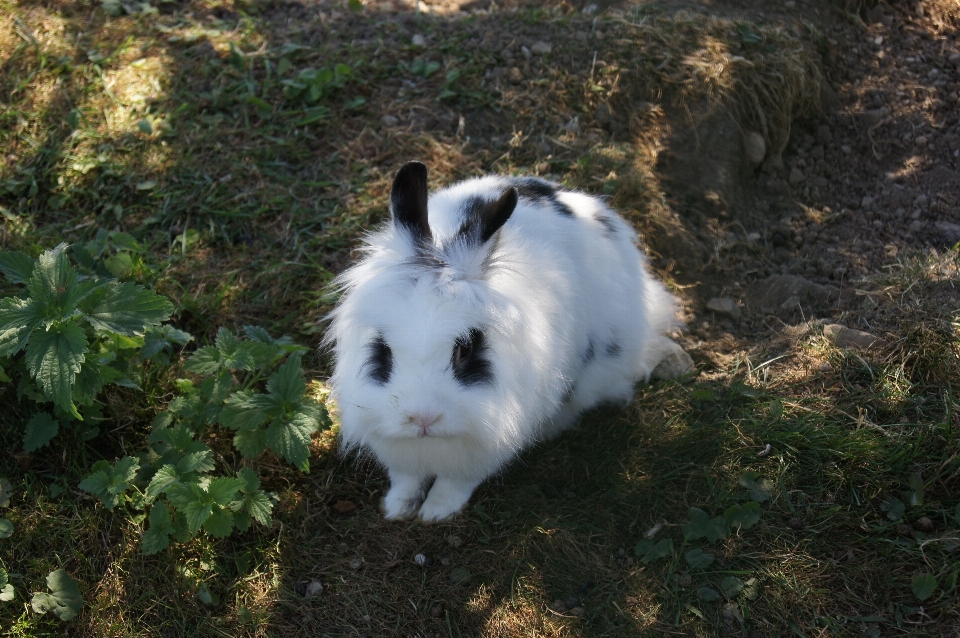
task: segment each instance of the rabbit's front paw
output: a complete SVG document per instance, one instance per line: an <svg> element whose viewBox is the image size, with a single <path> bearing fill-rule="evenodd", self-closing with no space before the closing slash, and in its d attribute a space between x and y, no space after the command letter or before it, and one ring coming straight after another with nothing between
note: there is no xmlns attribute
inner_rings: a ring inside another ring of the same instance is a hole
<svg viewBox="0 0 960 638"><path fill-rule="evenodd" d="M440 522L449 518L461 511L468 501L478 483L458 481L438 477L419 510L419 518L425 522L430 523Z"/></svg>
<svg viewBox="0 0 960 638"><path fill-rule="evenodd" d="M425 478L395 473L390 473L391 486L383 501L384 517L389 520L405 520L415 517L418 509L425 499L427 482Z"/></svg>

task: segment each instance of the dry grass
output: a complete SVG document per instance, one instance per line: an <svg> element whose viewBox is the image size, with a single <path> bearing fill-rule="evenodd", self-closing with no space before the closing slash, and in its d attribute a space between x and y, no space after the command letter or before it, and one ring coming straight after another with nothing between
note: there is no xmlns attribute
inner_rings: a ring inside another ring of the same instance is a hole
<svg viewBox="0 0 960 638"><path fill-rule="evenodd" d="M19 490L9 511L19 535L0 555L21 597L0 605L0 622L10 636L276 636L359 635L435 636L764 635L947 634L956 621L956 551L949 548L958 471L951 385L958 385L954 266L906 262L885 280L865 283L863 293L884 307L885 348L868 354L837 350L819 336L816 324L778 344L764 340L751 350L734 345L695 384L643 387L631 408L590 413L581 430L532 451L481 490L463 516L445 525L385 524L377 508L386 486L381 471L367 462L338 458L332 432L316 440L311 474L303 476L270 459L257 468L278 499L275 525L220 542L202 538L151 558L138 553L143 523L134 512L109 512L72 491L93 460L138 450L152 410L167 400L174 369L143 396L111 394L109 430L90 443L66 433L24 465L4 454L0 469ZM781 148L793 117L816 109L819 78L809 34L687 13L624 12L596 21L539 10L460 18L288 7L245 16L252 5L195 2L186 7L161 5L163 14L106 19L93 5L0 2L19 22L0 22L0 203L5 209L1 246L26 250L89 238L97 229L131 231L149 247L143 274L178 305L177 324L203 340L220 326L259 322L317 344L318 320L331 305L322 288L350 259L359 234L384 218L391 174L404 159L426 160L434 186L490 170L538 174L607 196L649 237L658 226L679 223L654 170L676 124L726 107L737 114L743 127L762 131L771 149ZM681 529L694 505L716 514L749 498L738 479L750 468L776 483L757 526L717 542L684 541ZM66 627L26 610L23 593L41 589L43 574L62 565L80 580L88 609ZM311 106L284 98L278 78L337 61L352 66L355 76L320 102L330 114L305 125ZM907 512L937 518L935 535L902 537L879 509L881 497L900 493L915 470L925 478L926 503ZM660 524L676 548L669 557L644 566L632 550L646 531ZM695 592L732 575L758 583L757 595L704 603ZM910 594L910 579L921 570L938 575L942 588L922 606ZM13 410L0 414L3 449L17 447L23 416ZM711 570L692 570L682 555L693 547L715 553ZM549 41L553 51L526 59L519 46ZM417 59L440 66L426 77L413 71ZM312 579L326 587L316 598L302 596ZM414 32L426 35L425 51L410 45ZM207 606L196 595L205 586L217 599ZM421 569L411 559L419 552L433 562ZM277 76L284 58L293 68ZM773 455L756 456L770 442Z"/></svg>

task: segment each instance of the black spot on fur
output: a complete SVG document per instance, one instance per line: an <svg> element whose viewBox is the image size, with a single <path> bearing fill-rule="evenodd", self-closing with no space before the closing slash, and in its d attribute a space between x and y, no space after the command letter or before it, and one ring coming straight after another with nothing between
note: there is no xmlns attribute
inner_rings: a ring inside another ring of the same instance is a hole
<svg viewBox="0 0 960 638"><path fill-rule="evenodd" d="M595 219L604 227L605 235L611 238L615 237L617 234L617 228L612 219L606 215L598 214Z"/></svg>
<svg viewBox="0 0 960 638"><path fill-rule="evenodd" d="M393 364L393 357L392 352L382 335L378 335L368 346L369 355L363 367L369 367L367 374L371 379L381 385L386 385L390 380L392 374Z"/></svg>
<svg viewBox="0 0 960 638"><path fill-rule="evenodd" d="M520 197L540 203L546 203L562 215L571 217L575 216L571 208L558 199L557 195L561 190L559 186L552 182L535 177L512 178L511 183L517 190Z"/></svg>
<svg viewBox="0 0 960 638"><path fill-rule="evenodd" d="M589 338L587 347L581 356L581 361L583 366L585 366L591 362L596 356L594 338Z"/></svg>
<svg viewBox="0 0 960 638"><path fill-rule="evenodd" d="M458 382L465 386L469 386L486 383L491 383L493 379L492 365L486 357L487 349L485 335L481 329L473 328L469 333L458 338L455 343L451 357L451 365L454 376Z"/></svg>
<svg viewBox="0 0 960 638"><path fill-rule="evenodd" d="M619 356L622 352L622 348L619 344L615 342L607 343L605 350L607 355L614 358Z"/></svg>

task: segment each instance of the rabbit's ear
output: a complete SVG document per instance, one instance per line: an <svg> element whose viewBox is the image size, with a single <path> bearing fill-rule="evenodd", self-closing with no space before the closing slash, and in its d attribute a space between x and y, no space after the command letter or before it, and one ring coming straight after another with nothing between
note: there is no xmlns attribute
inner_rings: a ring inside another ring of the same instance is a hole
<svg viewBox="0 0 960 638"><path fill-rule="evenodd" d="M398 172L393 183L391 195L391 210L394 222L410 233L416 242L430 242L432 237L428 222L427 203L428 199L427 178L427 169L424 163L413 161L405 164Z"/></svg>
<svg viewBox="0 0 960 638"><path fill-rule="evenodd" d="M458 232L461 237L484 244L503 226L510 217L515 209L518 202L518 192L516 188L510 186L495 202L478 198L468 204L465 210L465 218Z"/></svg>
<svg viewBox="0 0 960 638"><path fill-rule="evenodd" d="M481 215L481 240L485 243L503 226L510 217L515 209L518 202L518 192L516 188L512 187L505 191L499 199L483 208Z"/></svg>

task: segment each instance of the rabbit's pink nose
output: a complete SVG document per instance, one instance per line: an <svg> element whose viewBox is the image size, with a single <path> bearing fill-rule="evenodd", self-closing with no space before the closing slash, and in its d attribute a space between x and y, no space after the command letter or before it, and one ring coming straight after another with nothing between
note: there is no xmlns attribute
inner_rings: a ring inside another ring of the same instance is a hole
<svg viewBox="0 0 960 638"><path fill-rule="evenodd" d="M439 421L442 415L434 413L418 413L414 414L409 414L407 417L408 422L418 427L418 436L427 436L429 428L438 421Z"/></svg>

